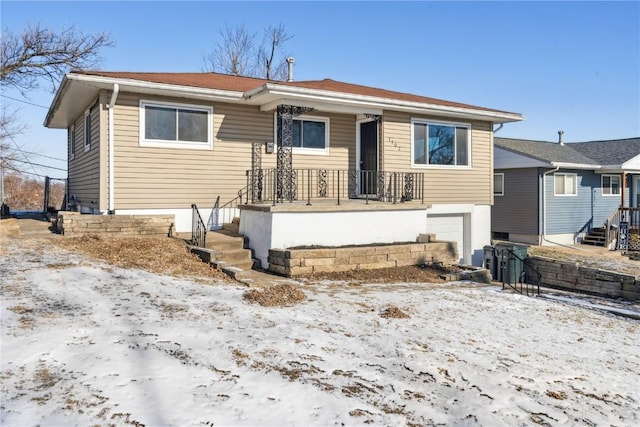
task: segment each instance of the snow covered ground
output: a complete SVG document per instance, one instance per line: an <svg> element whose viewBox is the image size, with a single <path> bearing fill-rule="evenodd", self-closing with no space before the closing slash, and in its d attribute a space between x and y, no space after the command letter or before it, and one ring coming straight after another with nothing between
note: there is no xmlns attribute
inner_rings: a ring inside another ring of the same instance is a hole
<svg viewBox="0 0 640 427"><path fill-rule="evenodd" d="M33 425L239 426L424 425L599 425L640 426L640 321L566 303L562 300L513 295L498 288L470 283L369 285L358 286L330 283L302 287L309 300L292 307L267 308L246 302L242 296L246 289L232 284L205 285L141 271L116 268L59 250L55 254L17 240L2 242L1 365L2 394L0 424L10 426ZM380 313L389 306L398 307L411 318L382 318Z"/></svg>

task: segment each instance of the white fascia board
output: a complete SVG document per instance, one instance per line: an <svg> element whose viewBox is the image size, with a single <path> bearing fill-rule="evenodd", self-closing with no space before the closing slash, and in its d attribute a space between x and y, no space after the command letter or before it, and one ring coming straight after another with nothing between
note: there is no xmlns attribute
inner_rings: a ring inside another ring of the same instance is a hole
<svg viewBox="0 0 640 427"><path fill-rule="evenodd" d="M593 170L597 170L601 169L601 165L592 165L575 163L559 162L551 162L552 167L558 167L568 169L578 169Z"/></svg>
<svg viewBox="0 0 640 427"><path fill-rule="evenodd" d="M244 92L188 86L143 81L132 79L85 75L71 74L67 75L68 80L89 83L93 84L95 87L107 89L113 87L113 83L119 83L121 90L124 88L128 91L143 93L156 94L194 98L229 101L242 101Z"/></svg>
<svg viewBox="0 0 640 427"><path fill-rule="evenodd" d="M382 115L384 110L368 107L370 106L358 106L342 104L332 104L306 99L298 99L280 98L269 102L260 106L260 110L266 112L275 110L277 106L282 104L287 105L295 105L301 107L306 107L313 108L320 111L325 111L337 113L352 114L367 114Z"/></svg>
<svg viewBox="0 0 640 427"><path fill-rule="evenodd" d="M468 108L448 106L392 99L330 91L286 86L271 83L267 83L257 88L245 93L245 98L257 101L261 98L271 101L273 96L283 99L285 98L299 100L307 99L332 104L344 104L357 106L365 108L383 109L421 114L429 114L451 116L472 119L490 121L497 123L515 122L524 120L523 116L519 114L503 112L479 110Z"/></svg>

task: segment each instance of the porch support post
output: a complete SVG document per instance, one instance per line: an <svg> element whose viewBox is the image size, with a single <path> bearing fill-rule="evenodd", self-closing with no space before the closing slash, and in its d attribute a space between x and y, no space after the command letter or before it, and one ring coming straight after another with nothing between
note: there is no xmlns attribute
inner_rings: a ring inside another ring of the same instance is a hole
<svg viewBox="0 0 640 427"><path fill-rule="evenodd" d="M277 145L278 149L276 171L277 191L274 197L280 202L287 200L291 202L296 198L296 192L295 171L293 170L292 159L293 127L293 117L312 111L312 108L299 107L288 105L279 105L277 108Z"/></svg>

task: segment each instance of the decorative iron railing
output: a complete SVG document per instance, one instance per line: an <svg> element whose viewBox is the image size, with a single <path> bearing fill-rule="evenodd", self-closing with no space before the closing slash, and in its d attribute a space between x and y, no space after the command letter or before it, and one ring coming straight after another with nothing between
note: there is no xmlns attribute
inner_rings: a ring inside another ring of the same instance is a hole
<svg viewBox="0 0 640 427"><path fill-rule="evenodd" d="M192 210L192 233L191 244L195 246L202 247L206 247L206 240L207 228L202 218L196 205L192 204L191 206Z"/></svg>
<svg viewBox="0 0 640 427"><path fill-rule="evenodd" d="M425 186L423 173L411 172L396 172L361 170L309 169L292 169L291 180L285 180L279 179L276 169L247 170L247 202L254 203L266 203L270 202L274 204L283 202L306 201L307 205L311 205L312 201L325 200L335 200L337 204L346 199L363 199L367 203L372 200L396 203L400 202L417 201L424 203Z"/></svg>

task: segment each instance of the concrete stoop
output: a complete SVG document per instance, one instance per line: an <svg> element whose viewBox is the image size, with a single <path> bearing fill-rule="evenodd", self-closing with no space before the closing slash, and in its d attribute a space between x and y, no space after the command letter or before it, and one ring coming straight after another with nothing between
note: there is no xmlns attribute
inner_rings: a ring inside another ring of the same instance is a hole
<svg viewBox="0 0 640 427"><path fill-rule="evenodd" d="M231 277L242 282L246 277L250 276L249 272L257 265L259 265L259 261L253 259L251 249L245 249L245 237L227 229L207 233L206 244L205 248L190 245L189 248L191 252L196 254L205 262L209 263L212 267L220 270Z"/></svg>

